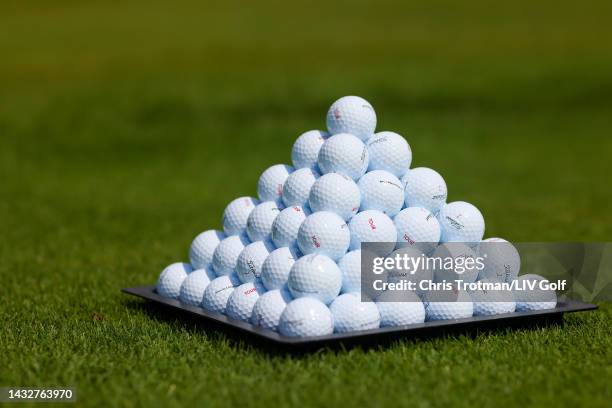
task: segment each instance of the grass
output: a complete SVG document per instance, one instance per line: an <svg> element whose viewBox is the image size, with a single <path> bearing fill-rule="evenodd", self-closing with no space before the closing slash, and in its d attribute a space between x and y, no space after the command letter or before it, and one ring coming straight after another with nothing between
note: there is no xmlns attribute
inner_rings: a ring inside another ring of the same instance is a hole
<svg viewBox="0 0 612 408"><path fill-rule="evenodd" d="M610 398L612 307L604 302L598 312L568 316L565 326L533 331L501 332L417 342L402 342L381 350L324 351L305 357L273 356L170 313L147 307L118 293L121 287L153 282L164 264L186 258L189 242L199 231L219 226L221 211L233 197L254 193L258 175L270 164L288 162L291 145L301 131L323 127L326 107L340 95L359 94L371 101L379 113L379 128L395 130L406 136L414 150L414 165L437 168L447 179L450 200L466 199L483 210L488 234L518 241L607 241L612 234L612 191L608 188L612 147L609 118L612 105L612 51L607 1L576 6L554 2L498 4L494 9L481 2L458 5L453 2L328 4L268 2L259 5L135 2L48 2L7 3L0 6L2 62L0 66L0 330L0 386L76 386L80 405L284 405L475 406L504 404L510 406L606 406Z"/></svg>

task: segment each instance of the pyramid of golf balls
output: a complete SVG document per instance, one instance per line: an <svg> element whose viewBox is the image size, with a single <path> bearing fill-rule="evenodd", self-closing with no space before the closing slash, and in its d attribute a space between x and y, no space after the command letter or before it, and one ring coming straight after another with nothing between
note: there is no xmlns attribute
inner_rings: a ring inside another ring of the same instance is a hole
<svg viewBox="0 0 612 408"><path fill-rule="evenodd" d="M262 173L257 186L257 197L244 196L231 201L224 210L222 221L223 230L207 230L195 237L189 251L189 263L174 263L163 269L156 287L158 295L179 300L184 304L199 307L290 336L306 337L421 323L427 320L452 319L554 307L557 298L544 300L518 294L502 302L488 298L487 291L459 292L455 302L427 301L426 293L386 291L370 301L361 301L361 242L389 242L397 244L389 248L390 256L399 251L425 251L430 255L442 251L474 255L481 250L481 242L508 242L497 238L482 241L485 224L481 212L472 204L462 201L447 202L447 186L442 176L433 169L423 167L411 168L412 150L404 137L392 131L375 132L377 117L372 104L359 96L345 96L333 103L326 114L327 131L313 130L301 134L294 143L291 153L292 165L275 164ZM521 258L511 244L508 251L490 249L484 270L474 274L464 274L463 279L509 281L517 279L545 279L534 274L518 278ZM433 280L453 278L452 271L433 271ZM449 247L444 243L454 243L460 246Z"/></svg>

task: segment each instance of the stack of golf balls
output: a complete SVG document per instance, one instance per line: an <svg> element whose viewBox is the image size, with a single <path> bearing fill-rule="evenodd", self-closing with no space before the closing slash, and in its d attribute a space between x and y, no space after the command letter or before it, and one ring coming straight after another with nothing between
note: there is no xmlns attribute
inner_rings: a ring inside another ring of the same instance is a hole
<svg viewBox="0 0 612 408"><path fill-rule="evenodd" d="M199 307L290 336L305 337L422 323L427 320L458 319L480 314L494 314L554 307L557 297L544 299L511 298L504 302L494 301L482 292L459 292L455 302L437 301L425 292L384 292L370 301L363 301L361 294L361 242L389 243L380 247L384 257L399 251L414 251L425 254L448 253L454 256L473 256L481 250L481 242L507 242L496 238L483 241L485 223L480 211L472 204L462 201L447 202L447 186L442 176L433 169L423 167L411 168L412 150L404 137L392 131L376 132L377 116L371 104L358 96L346 96L333 103L327 114L327 131L313 130L301 134L294 143L291 153L292 165L275 164L262 173L257 186L257 197L243 196L230 202L223 213L221 230L206 230L194 238L189 253L189 263L174 263L162 270L156 289L159 295L180 300L185 305ZM507 251L488 249L486 267L481 272L463 275L469 280L517 280L520 264L518 253L510 243ZM434 280L453 278L452 271L423 271L430 272ZM536 275L525 275L524 279L544 279Z"/></svg>

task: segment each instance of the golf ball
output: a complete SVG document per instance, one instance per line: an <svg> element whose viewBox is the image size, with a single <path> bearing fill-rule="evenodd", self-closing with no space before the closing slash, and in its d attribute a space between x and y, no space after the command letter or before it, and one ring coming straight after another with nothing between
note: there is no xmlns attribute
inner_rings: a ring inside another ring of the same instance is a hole
<svg viewBox="0 0 612 408"><path fill-rule="evenodd" d="M312 130L304 133L298 137L293 146L291 154L292 162L295 168L296 169L307 168L316 169L319 150L325 141L330 136L327 132L316 130Z"/></svg>
<svg viewBox="0 0 612 408"><path fill-rule="evenodd" d="M447 187L445 182L439 173L431 169L422 167L409 170L401 180L404 184L405 196L405 207L424 207L436 215L440 208L446 201L447 197Z"/></svg>
<svg viewBox="0 0 612 408"><path fill-rule="evenodd" d="M285 206L303 206L307 204L310 192L313 185L320 175L317 171L309 168L301 168L290 174L283 187L282 199Z"/></svg>
<svg viewBox="0 0 612 408"><path fill-rule="evenodd" d="M359 179L358 185L361 196L361 200L360 211L373 210L381 211L390 217L393 217L400 211L404 204L404 191L403 186L399 179L389 172L382 170L374 170L367 173Z"/></svg>
<svg viewBox="0 0 612 408"><path fill-rule="evenodd" d="M359 293L347 293L339 296L333 301L329 307L333 317L334 325L334 331L338 333L344 333L354 331L375 329L379 327L381 317L378 308L374 302L362 302Z"/></svg>
<svg viewBox="0 0 612 408"><path fill-rule="evenodd" d="M327 335L333 333L333 317L328 307L317 299L306 297L293 300L286 306L280 318L278 328L281 335L292 337L310 337Z"/></svg>
<svg viewBox="0 0 612 408"><path fill-rule="evenodd" d="M290 271L287 286L293 297L297 298L302 297L312 297L317 299L326 304L328 304L339 294L342 283L342 274L336 263L330 258L326 256L318 254L310 254L298 259L293 265Z"/></svg>
<svg viewBox="0 0 612 408"><path fill-rule="evenodd" d="M257 190L258 196L261 201L275 201L279 204L282 204L282 196L283 186L287 178L294 171L293 167L282 164L278 164L270 167L263 172L258 181Z"/></svg>
<svg viewBox="0 0 612 408"><path fill-rule="evenodd" d="M482 288L478 288L474 290L469 290L468 292L473 302L475 316L484 315L494 315L514 312L516 305L512 291L506 290L491 290ZM488 284L499 283L499 280L488 279L484 279L479 282L482 284Z"/></svg>
<svg viewBox="0 0 612 408"><path fill-rule="evenodd" d="M402 210L395 216L394 221L397 231L397 248L408 247L412 247L418 249L426 254L430 254L435 248L440 241L441 231L439 223L436 217L427 209L420 207L410 207Z"/></svg>
<svg viewBox="0 0 612 408"><path fill-rule="evenodd" d="M402 326L421 323L425 322L425 308L420 298L415 292L407 291L386 291L379 295L376 300L376 304L379 310L380 316L380 327L398 326Z"/></svg>
<svg viewBox="0 0 612 408"><path fill-rule="evenodd" d="M461 280L466 283L475 282L481 269L479 265L476 252L470 247L462 243L456 242L439 245L431 256L434 267L434 278L435 282L453 282L457 280Z"/></svg>
<svg viewBox="0 0 612 408"><path fill-rule="evenodd" d="M219 243L226 238L226 234L223 232L215 230L209 230L197 235L190 246L189 255L190 262L194 269L206 268L211 266L214 252Z"/></svg>
<svg viewBox="0 0 612 408"><path fill-rule="evenodd" d="M248 217L252 211L261 201L251 197L241 197L230 202L223 212L223 226L224 230L227 235L238 235L246 232L247 221Z"/></svg>
<svg viewBox="0 0 612 408"><path fill-rule="evenodd" d="M367 144L369 155L369 170L384 170L389 172L397 177L402 177L409 169L412 159L412 151L407 141L400 135L396 133L387 131L383 131L375 134L367 140Z"/></svg>
<svg viewBox="0 0 612 408"><path fill-rule="evenodd" d="M522 289L522 290L514 290L514 296L516 303L516 311L520 312L527 311L533 311L550 309L555 308L557 301L556 292L541 286L542 285L546 285L550 282L540 275L532 274L527 274L518 277L517 282ZM531 282L533 286L532 288L528 286L526 282Z"/></svg>
<svg viewBox="0 0 612 408"><path fill-rule="evenodd" d="M236 273L243 283L251 282L260 277L263 263L270 253L276 247L269 241L256 241L245 246L244 248L237 258L236 267Z"/></svg>
<svg viewBox="0 0 612 408"><path fill-rule="evenodd" d="M180 291L179 299L181 302L189 305L198 306L202 303L205 289L215 277L214 271L210 268L200 269L195 270L189 274L187 276L183 281Z"/></svg>
<svg viewBox="0 0 612 408"><path fill-rule="evenodd" d="M180 262L171 264L162 271L159 277L156 287L157 293L163 297L175 299L179 297L181 286L184 280L193 270L192 266L189 264Z"/></svg>
<svg viewBox="0 0 612 408"><path fill-rule="evenodd" d="M335 261L345 254L349 246L351 238L348 226L343 219L334 213L325 211L313 213L306 218L301 225L298 232L298 244L299 248L303 254L320 254L327 255Z"/></svg>
<svg viewBox="0 0 612 408"><path fill-rule="evenodd" d="M484 240L479 244L478 249L479 256L483 259L484 264L484 268L479 275L479 279L494 279L503 282L510 283L518 277L521 262L519 253L512 243L500 238L490 238Z"/></svg>
<svg viewBox="0 0 612 408"><path fill-rule="evenodd" d="M236 274L231 274L218 277L211 281L209 285L205 289L202 303L202 307L210 311L221 313L225 313L226 306L229 298L235 288L241 285L242 283Z"/></svg>
<svg viewBox="0 0 612 408"><path fill-rule="evenodd" d="M244 235L233 235L221 241L215 250L213 257L212 265L214 270L218 276L223 275L228 275L234 272L238 258L245 246L249 244L249 239Z"/></svg>
<svg viewBox="0 0 612 408"><path fill-rule="evenodd" d="M369 242L378 244L376 250L378 255L385 256L391 252L395 248L397 236L397 231L393 222L388 216L381 212L376 210L368 210L359 213L352 218L349 224L350 236L350 250L354 250L361 249L361 244Z"/></svg>
<svg viewBox="0 0 612 408"><path fill-rule="evenodd" d="M347 253L337 262L342 274L342 282L341 291L342 293L361 292L361 250L355 250Z"/></svg>
<svg viewBox="0 0 612 408"><path fill-rule="evenodd" d="M356 214L360 206L360 191L356 183L350 178L344 175L337 173L328 173L319 178L313 185L310 191L309 198L309 205L313 212L322 211L329 211L338 215L346 221Z"/></svg>
<svg viewBox="0 0 612 408"><path fill-rule="evenodd" d="M438 217L441 228L441 242L461 242L466 243L471 246L476 246L483 238L485 227L484 219L480 211L473 205L469 203L461 201L456 201L445 205L441 208Z"/></svg>
<svg viewBox="0 0 612 408"><path fill-rule="evenodd" d="M280 212L280 209L275 201L265 201L256 206L249 216L247 222L247 234L251 241L256 242L254 241L271 240L271 233L272 225L275 219Z"/></svg>
<svg viewBox="0 0 612 408"><path fill-rule="evenodd" d="M387 281L391 283L412 282L414 290L417 294L422 295L428 290L430 282L434 282L434 272L430 265L428 265L428 259L419 249L412 247L403 247L391 253L387 258L398 259L402 261L394 263L396 267L387 271Z"/></svg>
<svg viewBox="0 0 612 408"><path fill-rule="evenodd" d="M369 157L367 149L363 142L354 135L346 133L341 133L333 136L326 140L319 152L318 159L318 164L320 171L324 174L334 172L346 175L354 180L358 180L366 172L369 162Z"/></svg>
<svg viewBox="0 0 612 408"><path fill-rule="evenodd" d="M295 247L282 247L271 252L262 265L261 279L264 286L269 290L280 289L285 286L288 280L290 271L294 263L300 256L299 250Z"/></svg>
<svg viewBox="0 0 612 408"><path fill-rule="evenodd" d="M265 293L265 289L259 281L250 282L244 283L233 290L228 299L225 312L228 317L238 320L249 322L251 318L254 306L261 294Z"/></svg>
<svg viewBox="0 0 612 408"><path fill-rule="evenodd" d="M307 207L295 206L288 207L281 211L272 224L271 233L272 240L277 247L285 247L297 245L297 239L299 228L308 215L310 215L310 211Z"/></svg>
<svg viewBox="0 0 612 408"><path fill-rule="evenodd" d="M453 291L432 291L427 293L424 304L426 312L426 321L447 320L451 320L471 317L473 314L473 303L469 294L465 291L456 289Z"/></svg>
<svg viewBox="0 0 612 408"><path fill-rule="evenodd" d="M350 133L365 141L374 133L377 121L374 109L370 103L361 97L355 96L345 96L335 101L328 110L327 117L327 127L330 133L334 135L340 133Z"/></svg>
<svg viewBox="0 0 612 408"><path fill-rule="evenodd" d="M260 296L257 300L252 311L251 322L253 324L260 327L276 331L278 328L280 318L288 303L293 299L290 293L285 289L274 289L276 290L269 291Z"/></svg>

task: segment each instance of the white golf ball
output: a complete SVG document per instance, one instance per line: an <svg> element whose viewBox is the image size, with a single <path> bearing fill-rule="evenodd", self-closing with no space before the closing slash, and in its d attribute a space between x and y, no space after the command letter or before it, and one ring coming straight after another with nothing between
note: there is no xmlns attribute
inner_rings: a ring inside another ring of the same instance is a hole
<svg viewBox="0 0 612 408"><path fill-rule="evenodd" d="M369 165L369 170L385 170L400 178L408 171L412 160L412 151L407 141L400 135L394 132L384 131L375 134L367 140L367 145L370 158Z"/></svg>
<svg viewBox="0 0 612 408"><path fill-rule="evenodd" d="M509 283L518 278L521 262L519 252L512 243L500 238L490 238L484 240L479 244L478 249L479 256L483 259L484 264L484 268L479 275L479 279L494 279L503 282Z"/></svg>
<svg viewBox="0 0 612 408"><path fill-rule="evenodd" d="M349 224L350 236L351 236L350 245L350 250L354 250L361 249L361 244L366 242L377 243L376 251L378 255L385 256L391 252L395 248L397 237L397 231L393 222L388 216L381 212L376 210L368 210L359 213L352 218Z"/></svg>
<svg viewBox="0 0 612 408"><path fill-rule="evenodd" d="M262 264L275 247L270 241L256 241L245 246L244 248L237 258L236 269L236 273L243 283L251 282L259 278L262 272Z"/></svg>
<svg viewBox="0 0 612 408"><path fill-rule="evenodd" d="M293 299L290 293L285 289L274 289L276 290L269 291L260 296L257 300L252 311L251 322L253 324L260 327L276 331L280 322L280 318L288 303Z"/></svg>
<svg viewBox="0 0 612 408"><path fill-rule="evenodd" d="M306 132L299 136L293 145L291 155L293 164L296 169L307 168L316 169L319 150L325 141L330 136L327 132L316 130L312 130Z"/></svg>
<svg viewBox="0 0 612 408"><path fill-rule="evenodd" d="M514 312L516 305L512 291L506 290L489 290L481 288L480 289L470 290L468 291L473 302L475 316L486 315L494 315ZM484 279L480 281L482 284L489 283L499 283L499 280Z"/></svg>
<svg viewBox="0 0 612 408"><path fill-rule="evenodd" d="M434 282L434 272L432 268L428 263L429 259L425 256L421 250L413 247L405 247L397 249L387 257L395 260L399 259L401 260L393 262L396 267L387 271L387 281L391 283L412 282L414 291L419 295L423 295L429 288L430 282Z"/></svg>
<svg viewBox="0 0 612 408"><path fill-rule="evenodd" d="M346 133L341 133L333 136L326 140L319 152L318 159L318 165L321 173L325 174L334 172L346 175L354 180L358 180L367 170L369 162L369 155L366 147L362 141L354 135Z"/></svg>
<svg viewBox="0 0 612 408"><path fill-rule="evenodd" d="M305 297L293 300L286 306L280 318L278 329L283 336L296 337L307 337L322 336L332 334L334 328L332 315L328 307L317 299Z"/></svg>
<svg viewBox="0 0 612 408"><path fill-rule="evenodd" d="M250 321L255 303L261 294L265 293L265 289L260 281L254 281L252 282L244 283L234 289L228 299L225 311L226 315L231 318L248 322Z"/></svg>
<svg viewBox="0 0 612 408"><path fill-rule="evenodd" d="M265 201L256 206L249 216L247 222L247 234L251 241L256 242L254 241L271 240L271 231L273 222L281 210L275 201Z"/></svg>
<svg viewBox="0 0 612 408"><path fill-rule="evenodd" d="M441 282L445 281L451 283L457 280L461 280L467 283L476 281L480 270L477 258L478 256L472 248L462 243L456 242L452 242L439 245L431 256L434 267L434 278L435 282Z"/></svg>
<svg viewBox="0 0 612 408"><path fill-rule="evenodd" d="M222 240L226 238L226 234L223 232L215 230L208 230L198 235L193 241L190 247L189 254L190 263L195 269L206 268L211 266L215 249Z"/></svg>
<svg viewBox="0 0 612 408"><path fill-rule="evenodd" d="M183 281L180 291L179 299L181 302L189 305L198 306L202 303L205 289L216 276L212 268L206 268L204 269L199 269L195 270L189 274L187 276Z"/></svg>
<svg viewBox="0 0 612 408"><path fill-rule="evenodd" d="M303 222L311 212L307 207L295 206L288 207L281 211L272 224L271 233L272 240L277 248L297 245L297 239L299 228Z"/></svg>
<svg viewBox="0 0 612 408"><path fill-rule="evenodd" d="M328 305L339 293L342 283L342 274L336 263L330 258L326 256L318 254L310 254L298 259L293 265L290 272L287 286L293 297L297 298L302 297L313 297Z"/></svg>
<svg viewBox="0 0 612 408"><path fill-rule="evenodd" d="M373 210L381 211L390 217L393 217L400 211L404 204L404 192L403 185L397 177L390 173L384 170L375 170L367 173L359 179L358 185L361 195L361 200L360 211Z"/></svg>
<svg viewBox="0 0 612 408"><path fill-rule="evenodd" d="M249 239L244 235L233 235L226 238L219 243L213 255L212 267L218 276L231 274L235 269L238 257L246 245L250 243Z"/></svg>
<svg viewBox="0 0 612 408"><path fill-rule="evenodd" d="M176 299L180 294L181 286L184 280L193 270L192 266L190 264L178 262L168 265L160 274L156 287L157 293L163 297Z"/></svg>
<svg viewBox="0 0 612 408"><path fill-rule="evenodd" d="M236 199L229 203L225 209L223 215L223 226L224 230L227 235L238 235L246 232L247 221L248 217L252 211L260 202L259 200L254 198L245 196Z"/></svg>
<svg viewBox="0 0 612 408"><path fill-rule="evenodd" d="M521 312L543 310L555 308L557 301L556 291L545 288L549 281L540 275L532 274L527 274L518 277L517 282L523 290L514 290L514 296L516 303L516 311ZM530 288L526 282L531 282L534 287Z"/></svg>
<svg viewBox="0 0 612 408"><path fill-rule="evenodd" d="M313 185L310 191L308 203L313 212L322 211L329 211L337 214L346 221L356 214L360 206L360 191L356 183L350 178L344 175L337 173L328 173L319 178Z"/></svg>
<svg viewBox="0 0 612 408"><path fill-rule="evenodd" d="M357 96L345 96L335 101L328 110L327 117L327 128L332 135L340 133L351 133L365 141L374 133L377 121L374 109L369 102L362 98Z"/></svg>
<svg viewBox="0 0 612 408"><path fill-rule="evenodd" d="M279 204L282 204L282 198L283 186L287 178L294 171L293 167L282 164L278 164L270 167L263 172L258 181L257 190L258 196L261 201L275 201Z"/></svg>
<svg viewBox="0 0 612 408"><path fill-rule="evenodd" d="M473 247L477 245L483 238L485 227L484 219L480 211L473 205L469 203L461 201L456 201L445 205L441 208L438 217L441 228L441 242L461 242L466 243Z"/></svg>
<svg viewBox="0 0 612 408"><path fill-rule="evenodd" d="M327 255L335 261L345 254L349 246L351 238L348 226L343 219L334 213L324 211L311 214L307 217L301 225L298 232L298 244L299 248L303 254L318 254Z"/></svg>
<svg viewBox="0 0 612 408"><path fill-rule="evenodd" d="M420 207L410 207L402 210L395 216L394 221L397 231L397 248L408 247L413 247L422 251L426 254L430 254L435 248L440 241L441 229L437 218L427 209Z"/></svg>
<svg viewBox="0 0 612 408"><path fill-rule="evenodd" d="M317 171L309 168L301 168L290 174L283 186L282 200L285 206L303 206L307 204L310 192L313 185L320 175Z"/></svg>
<svg viewBox="0 0 612 408"><path fill-rule="evenodd" d="M205 289L202 303L202 307L210 311L221 313L225 313L228 300L234 289L242 284L242 283L236 274L233 273L229 275L220 276L211 281L209 285Z"/></svg>
<svg viewBox="0 0 612 408"><path fill-rule="evenodd" d="M415 292L407 291L385 291L376 298L376 302L381 318L380 323L380 327L401 326L422 323L425 321L425 308L420 298Z"/></svg>
<svg viewBox="0 0 612 408"><path fill-rule="evenodd" d="M473 314L473 303L469 294L465 291L456 289L453 291L429 291L425 297L424 305L426 312L426 321L447 320L451 320L471 317Z"/></svg>
<svg viewBox="0 0 612 408"><path fill-rule="evenodd" d="M271 252L262 265L261 279L264 286L269 290L280 289L284 287L288 280L291 268L295 262L300 256L299 250L295 247L282 247Z"/></svg>
<svg viewBox="0 0 612 408"><path fill-rule="evenodd" d="M361 250L355 250L347 253L337 262L342 274L342 284L341 291L342 293L361 292L362 288L361 285Z"/></svg>
<svg viewBox="0 0 612 408"><path fill-rule="evenodd" d="M404 184L405 196L405 207L424 207L436 215L440 208L446 201L447 197L447 187L445 182L439 173L431 169L423 167L419 167L410 170L403 176L401 180Z"/></svg>
<svg viewBox="0 0 612 408"><path fill-rule="evenodd" d="M380 314L375 302L362 302L359 293L347 293L339 296L331 303L329 307L333 317L334 325L334 331L338 333L343 333L355 331L377 329L380 325Z"/></svg>

